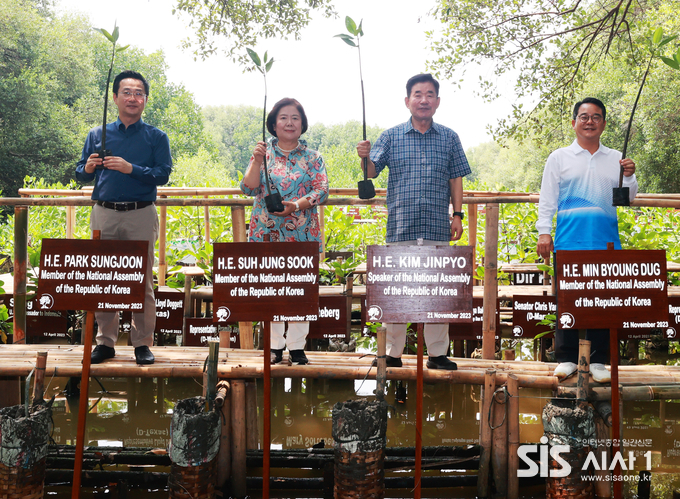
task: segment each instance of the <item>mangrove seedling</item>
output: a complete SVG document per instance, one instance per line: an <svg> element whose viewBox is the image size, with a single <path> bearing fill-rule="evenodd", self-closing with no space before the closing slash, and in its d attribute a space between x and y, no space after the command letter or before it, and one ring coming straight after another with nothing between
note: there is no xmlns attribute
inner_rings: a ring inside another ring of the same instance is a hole
<svg viewBox="0 0 680 499"><path fill-rule="evenodd" d="M362 100L363 122L363 140L366 141L366 123L365 98L362 71L360 45L360 38L363 36L362 21L357 26L353 19L346 15L345 26L350 34L341 34L335 35L349 45L358 49ZM364 180L358 183L359 199L370 199L375 197L375 189L372 181L368 179L367 168L367 158L362 159L363 164Z"/></svg>
<svg viewBox="0 0 680 499"><path fill-rule="evenodd" d="M112 54L107 79L106 88L104 96L104 106L102 130L102 136L101 149L95 152L102 158L111 155L111 151L106 149L106 131L107 119L108 103L109 87L116 54L118 52L122 52L130 46L128 45L116 48L116 46L119 36L119 29L114 22L114 28L111 34L103 28L93 28L107 38L112 45ZM98 169L104 169L103 165L95 167Z"/></svg>
<svg viewBox="0 0 680 499"><path fill-rule="evenodd" d="M268 59L267 51L261 60L259 56L254 50L247 48L247 52L257 68L263 74L265 88L262 127L262 141L266 142L265 130L266 122L267 81L266 76L270 70L274 62L274 58ZM282 202L282 197L274 185L270 181L265 155L264 166L266 190L265 203L268 212L272 213L283 212L285 208ZM274 193L272 193L272 186L274 189Z"/></svg>
<svg viewBox="0 0 680 499"><path fill-rule="evenodd" d="M667 64L672 67L674 62L680 65L680 50L670 59L659 55L659 50L678 36L663 37L663 28L660 27L650 36L648 49L650 53L650 57L635 100L627 126L622 153L622 159L626 158L628 143L633 120L643 88L655 58L659 57ZM613 206L630 206L629 187L622 187L624 172L621 166L619 178L619 186L613 189ZM677 55L678 59L674 59Z"/></svg>

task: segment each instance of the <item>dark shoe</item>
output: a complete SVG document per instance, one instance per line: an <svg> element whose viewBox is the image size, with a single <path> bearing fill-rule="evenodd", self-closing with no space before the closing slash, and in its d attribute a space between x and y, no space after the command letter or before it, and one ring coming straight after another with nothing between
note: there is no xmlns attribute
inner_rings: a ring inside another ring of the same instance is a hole
<svg viewBox="0 0 680 499"><path fill-rule="evenodd" d="M91 354L91 364L98 364L103 362L104 360L112 358L115 356L115 349L102 344L101 345L97 345Z"/></svg>
<svg viewBox="0 0 680 499"><path fill-rule="evenodd" d="M272 365L281 363L282 361L283 349L271 349L270 354L271 352L270 362Z"/></svg>
<svg viewBox="0 0 680 499"><path fill-rule="evenodd" d="M305 365L309 362L303 350L289 350L289 357L288 361L289 365Z"/></svg>
<svg viewBox="0 0 680 499"><path fill-rule="evenodd" d="M387 355L386 358L386 367L392 367L399 368L403 366L402 359L399 357L394 357Z"/></svg>
<svg viewBox="0 0 680 499"><path fill-rule="evenodd" d="M148 364L154 364L155 358L148 346L141 346L135 348L135 356L137 364L145 365Z"/></svg>
<svg viewBox="0 0 680 499"><path fill-rule="evenodd" d="M436 357L428 357L427 368L432 369L457 370L457 364L449 359L444 355Z"/></svg>

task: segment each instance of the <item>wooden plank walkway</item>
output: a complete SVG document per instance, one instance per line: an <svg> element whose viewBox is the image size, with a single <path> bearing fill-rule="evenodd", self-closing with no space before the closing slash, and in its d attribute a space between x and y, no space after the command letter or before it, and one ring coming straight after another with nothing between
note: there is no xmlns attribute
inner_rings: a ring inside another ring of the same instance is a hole
<svg viewBox="0 0 680 499"><path fill-rule="evenodd" d="M152 347L156 358L155 364L148 366L137 365L134 360L133 347L117 346L115 358L91 367L91 377L201 377L208 350L204 347ZM505 383L509 374L517 375L522 387L554 390L561 386L572 386L575 379L560 384L552 374L557 364L531 361L495 361L478 359L456 358L459 371L443 371L424 369L424 382L432 383L483 384L485 370L496 369L499 384ZM81 377L83 347L79 345L0 345L0 377L26 376L33 370L38 352L48 352L46 372L46 377ZM375 379L377 369L371 365L374 356L343 352L307 352L311 364L304 366L290 366L286 365L287 351L284 355L284 364L271 366L272 378ZM259 350L221 349L217 375L223 379L240 379L263 378L263 352ZM624 386L669 385L680 383L680 366L619 366L620 383ZM387 368L387 378L394 380L416 380L416 355L403 355L404 368Z"/></svg>

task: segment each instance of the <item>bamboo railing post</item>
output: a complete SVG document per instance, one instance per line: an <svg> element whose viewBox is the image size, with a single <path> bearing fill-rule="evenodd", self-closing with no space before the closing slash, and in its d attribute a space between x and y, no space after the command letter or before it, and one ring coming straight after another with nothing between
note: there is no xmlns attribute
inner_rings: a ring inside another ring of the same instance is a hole
<svg viewBox="0 0 680 499"><path fill-rule="evenodd" d="M44 400L44 384L45 372L47 361L48 352L38 352L36 362L34 383L33 398L34 402L39 402Z"/></svg>
<svg viewBox="0 0 680 499"><path fill-rule="evenodd" d="M492 431L492 448L491 459L492 463L491 468L493 472L493 481L495 488L494 499L503 499L507 497L508 477L508 434L507 413L508 407L507 392L505 391L494 395L496 402L492 411L492 423L494 428ZM502 402L497 399L502 394L505 398Z"/></svg>
<svg viewBox="0 0 680 499"><path fill-rule="evenodd" d="M206 389L205 389L208 408L211 410L214 408L214 403L217 387L218 378L217 375L217 368L219 357L219 341L210 340L208 343L209 353L206 372L207 376Z"/></svg>
<svg viewBox="0 0 680 499"><path fill-rule="evenodd" d="M485 229L484 288L483 321L482 358L491 360L495 357L496 311L498 293L497 280L498 228L499 215L498 204L493 203L486 206L485 225Z"/></svg>
<svg viewBox="0 0 680 499"><path fill-rule="evenodd" d="M319 256L320 261L324 261L326 257L325 230L325 205L320 205L318 211L320 228L321 248L321 252Z"/></svg>
<svg viewBox="0 0 680 499"><path fill-rule="evenodd" d="M385 395L386 377L386 328L381 326L377 328L377 366L376 381L377 379L376 388L376 396L379 401L384 400Z"/></svg>
<svg viewBox="0 0 680 499"><path fill-rule="evenodd" d="M258 407L257 396L257 379L249 379L245 381L246 393L246 421L247 437L246 448L249 450L254 450L258 449L259 443L258 415L257 412Z"/></svg>
<svg viewBox="0 0 680 499"><path fill-rule="evenodd" d="M66 206L66 238L72 240L73 236L76 223L76 206Z"/></svg>
<svg viewBox="0 0 680 499"><path fill-rule="evenodd" d="M245 215L245 206L232 206L231 209L233 240L233 242L247 242ZM239 329L240 349L254 349L253 330L252 322L239 322Z"/></svg>
<svg viewBox="0 0 680 499"><path fill-rule="evenodd" d="M192 285L191 275L185 274L184 279L184 312L183 319L182 334L183 344L186 345L187 343L189 333L187 328L186 321L193 316L193 304L191 296L191 283Z"/></svg>
<svg viewBox="0 0 680 499"><path fill-rule="evenodd" d="M579 343L578 374L577 387L577 397L578 405L583 408L588 404L587 397L588 399L588 392L590 372L589 370L590 362L590 358L591 342L580 338Z"/></svg>
<svg viewBox="0 0 680 499"><path fill-rule="evenodd" d="M221 430L219 451L217 457L217 485L220 489L231 478L231 387L229 382L225 381L219 381L215 402L216 407L220 412Z"/></svg>
<svg viewBox="0 0 680 499"><path fill-rule="evenodd" d="M515 374L509 374L507 383L508 391L508 418L507 422L508 430L508 489L507 491L509 499L519 499L519 480L517 473L519 466L519 457L518 453L520 432L519 417L519 379Z"/></svg>
<svg viewBox="0 0 680 499"><path fill-rule="evenodd" d="M159 247L158 258L159 262L158 267L158 273L157 277L159 286L165 286L166 282L167 265L166 256L167 230L167 206L163 205L159 205ZM161 194L158 198L165 199L167 196Z"/></svg>
<svg viewBox="0 0 680 499"><path fill-rule="evenodd" d="M204 209L204 240L206 245L211 244L210 218L210 211L209 213L210 206L205 204ZM203 195L204 199L209 199L209 195Z"/></svg>
<svg viewBox="0 0 680 499"><path fill-rule="evenodd" d="M469 243L472 247L473 251L473 272L477 271L476 270L476 259L477 255L476 250L477 233L478 215L478 205L475 203L468 203L468 237Z"/></svg>
<svg viewBox="0 0 680 499"><path fill-rule="evenodd" d="M416 418L415 459L415 473L414 478L415 484L414 499L421 499L421 493L422 459L422 434L423 412L423 363L424 325L422 322L417 325L417 385Z"/></svg>
<svg viewBox="0 0 680 499"><path fill-rule="evenodd" d="M245 497L247 492L246 489L246 477L247 473L246 456L246 425L245 402L245 382L242 380L233 380L231 386L231 422L232 426L231 445L231 455L232 459L231 472L231 495L235 497Z"/></svg>
<svg viewBox="0 0 680 499"><path fill-rule="evenodd" d="M495 390L496 382L496 371L493 369L488 369L485 373L483 389L482 393L480 421L480 457L477 488L477 496L481 498L485 498L489 496L489 472L491 452L492 436L490 425L489 414L492 398Z"/></svg>
<svg viewBox="0 0 680 499"><path fill-rule="evenodd" d="M14 326L13 343L18 344L26 344L26 314L27 270L28 225L28 207L18 205L15 210L14 243L14 317L13 322Z"/></svg>

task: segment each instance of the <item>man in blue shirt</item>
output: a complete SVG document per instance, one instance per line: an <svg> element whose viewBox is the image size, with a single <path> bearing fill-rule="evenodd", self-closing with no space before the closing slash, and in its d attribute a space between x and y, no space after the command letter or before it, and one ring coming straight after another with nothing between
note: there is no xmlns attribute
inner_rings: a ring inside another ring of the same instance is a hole
<svg viewBox="0 0 680 499"><path fill-rule="evenodd" d="M360 158L367 158L367 176L374 178L387 166L390 170L387 193L388 220L386 238L388 245L449 245L449 241L461 239L463 231L462 220L463 176L472 173L457 134L448 128L433 122L433 116L441 103L438 95L439 83L429 74L419 74L409 79L406 85L407 95L405 103L412 116L407 122L384 131L372 149L369 140L358 143L357 151ZM445 356L449 347L448 324L426 324L424 334L429 356L427 367L433 369L456 370L456 364ZM406 324L385 324L387 331L387 365L391 367L402 367L401 356L404 348L406 335ZM453 219L449 215L449 202L453 207Z"/></svg>
<svg viewBox="0 0 680 499"><path fill-rule="evenodd" d="M153 343L156 316L153 283L154 246L158 236L159 224L155 205L157 186L168 183L172 165L168 136L163 132L143 122L141 116L148 99L149 85L142 75L133 71L124 71L115 78L113 86L113 99L120 113L117 122L106 124L106 148L111 154L101 159L97 151L102 149L102 127L96 127L89 132L76 171L76 179L82 182L95 181L92 199L97 201L91 213L90 229L101 231L101 239L122 240L149 240L148 264L146 274L146 292L143 312L133 314L130 336L137 364L152 364L155 359L149 348ZM91 363L100 363L116 354L114 347L118 337L119 312L96 312L96 319L98 324L97 343L91 357Z"/></svg>

